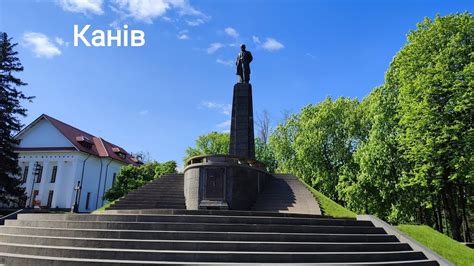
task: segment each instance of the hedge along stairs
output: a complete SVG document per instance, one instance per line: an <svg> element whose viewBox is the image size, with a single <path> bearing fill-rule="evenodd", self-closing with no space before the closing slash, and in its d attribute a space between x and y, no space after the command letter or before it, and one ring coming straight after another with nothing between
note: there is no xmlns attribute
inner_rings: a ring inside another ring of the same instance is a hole
<svg viewBox="0 0 474 266"><path fill-rule="evenodd" d="M149 203L127 205L125 199L142 195L145 199L155 189L161 189L160 184L167 188L160 191L168 191L179 186L180 175L174 175L175 181L156 180L121 199L102 214L20 214L17 220L9 220L0 229L0 255L6 265L127 265L209 263L225 264L244 263L258 264L267 263L272 265L288 263L325 264L434 265L439 263L427 258L423 252L413 250L410 245L399 241L396 236L387 234L383 228L377 227L370 221L362 221L351 218L335 218L312 213L294 213L305 209L301 204L308 205L309 199L302 196L307 195L297 184L298 180L288 176L279 176L264 191L252 211L192 210L166 208L176 203L166 195L158 196L154 200L174 203L166 206ZM282 195L277 195L280 187ZM278 203L271 205L275 199Z"/></svg>

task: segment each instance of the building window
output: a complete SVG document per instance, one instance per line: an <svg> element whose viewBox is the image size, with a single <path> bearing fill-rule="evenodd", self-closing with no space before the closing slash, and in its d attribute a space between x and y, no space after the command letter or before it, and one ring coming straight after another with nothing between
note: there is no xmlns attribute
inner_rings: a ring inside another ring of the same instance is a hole
<svg viewBox="0 0 474 266"><path fill-rule="evenodd" d="M90 199L91 193L89 192L87 192L86 201L86 207L84 207L88 210L90 206L89 207L90 203Z"/></svg>
<svg viewBox="0 0 474 266"><path fill-rule="evenodd" d="M115 182L116 176L116 173L113 173L112 186Z"/></svg>
<svg viewBox="0 0 474 266"><path fill-rule="evenodd" d="M51 177L51 183L55 183L56 179L57 171L57 166L53 166Z"/></svg>
<svg viewBox="0 0 474 266"><path fill-rule="evenodd" d="M41 183L41 179L43 170L43 166L41 164L37 163L35 167L35 173L36 179L36 183Z"/></svg>
<svg viewBox="0 0 474 266"><path fill-rule="evenodd" d="M26 183L28 175L29 167L27 164L24 169L23 175L22 178L22 182L25 183Z"/></svg>
<svg viewBox="0 0 474 266"><path fill-rule="evenodd" d="M48 195L47 208L51 208L52 201L54 192L53 190L50 190Z"/></svg>

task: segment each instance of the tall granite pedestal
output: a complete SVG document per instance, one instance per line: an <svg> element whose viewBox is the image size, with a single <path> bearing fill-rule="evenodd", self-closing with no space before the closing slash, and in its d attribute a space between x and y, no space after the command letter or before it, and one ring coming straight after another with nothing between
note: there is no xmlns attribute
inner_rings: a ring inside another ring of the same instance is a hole
<svg viewBox="0 0 474 266"><path fill-rule="evenodd" d="M255 160L254 128L253 121L252 88L251 84L238 83L234 86L229 155L206 155L190 158L186 163L184 173L184 191L187 209L191 210L202 209L250 210L268 180L273 178L266 170L263 164Z"/></svg>
<svg viewBox="0 0 474 266"><path fill-rule="evenodd" d="M245 83L238 83L234 85L231 126L230 139L229 154L240 157L245 157L251 159L255 159L254 129L253 116L252 93L252 88L251 84Z"/></svg>

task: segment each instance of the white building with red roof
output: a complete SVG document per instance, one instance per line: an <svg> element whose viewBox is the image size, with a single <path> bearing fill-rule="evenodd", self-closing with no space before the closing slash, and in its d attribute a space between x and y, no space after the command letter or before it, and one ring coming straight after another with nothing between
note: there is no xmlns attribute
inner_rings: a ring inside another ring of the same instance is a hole
<svg viewBox="0 0 474 266"><path fill-rule="evenodd" d="M127 164L140 165L139 161L122 148L103 139L92 135L47 115L43 114L18 133L16 137L20 142L16 149L19 154L18 158L21 171L21 175L27 195L26 207L56 208L65 209L71 208L76 200L76 188L79 181L81 188L78 192L77 199L79 212L89 212L103 206L106 202L103 198L105 192L111 187L120 168Z"/></svg>

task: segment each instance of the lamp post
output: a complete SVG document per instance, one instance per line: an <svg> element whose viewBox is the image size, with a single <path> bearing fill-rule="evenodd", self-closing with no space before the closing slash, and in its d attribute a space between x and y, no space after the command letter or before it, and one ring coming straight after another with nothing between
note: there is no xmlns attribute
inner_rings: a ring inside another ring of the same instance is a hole
<svg viewBox="0 0 474 266"><path fill-rule="evenodd" d="M71 213L77 213L79 208L78 203L78 198L81 188L82 188L80 184L80 181L78 181L77 184L74 189L76 194L75 195L75 200L73 205L71 209Z"/></svg>

